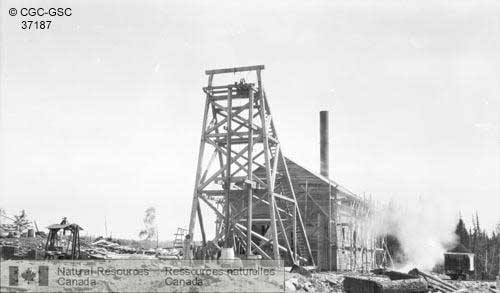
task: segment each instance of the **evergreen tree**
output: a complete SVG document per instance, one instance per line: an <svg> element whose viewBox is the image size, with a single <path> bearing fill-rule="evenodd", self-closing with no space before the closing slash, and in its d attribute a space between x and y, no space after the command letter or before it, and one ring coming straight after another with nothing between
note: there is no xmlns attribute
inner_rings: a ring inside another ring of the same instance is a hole
<svg viewBox="0 0 500 293"><path fill-rule="evenodd" d="M475 262L474 260L475 271L472 277L480 279L494 280L499 271L500 253L500 222L495 229L490 235L485 230L481 230L478 214L477 213L472 218L472 225L468 229L461 218L460 218L455 230L459 243L460 243L472 251L475 255Z"/></svg>
<svg viewBox="0 0 500 293"><path fill-rule="evenodd" d="M462 219L463 218L460 218L455 230L455 234L457 235L459 243L463 245L468 248L469 248L470 241L469 238L469 234Z"/></svg>

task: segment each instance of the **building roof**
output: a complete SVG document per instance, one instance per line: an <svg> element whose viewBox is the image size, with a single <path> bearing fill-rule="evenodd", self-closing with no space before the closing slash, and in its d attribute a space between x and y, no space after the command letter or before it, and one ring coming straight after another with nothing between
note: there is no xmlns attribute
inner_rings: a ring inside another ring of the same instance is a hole
<svg viewBox="0 0 500 293"><path fill-rule="evenodd" d="M285 157L286 160L291 162L298 166L307 172L316 177L325 183L328 184L339 191L345 196L353 200L359 201L363 201L363 198L336 182L335 181L325 177L307 168L293 160L288 157Z"/></svg>
<svg viewBox="0 0 500 293"><path fill-rule="evenodd" d="M473 254L472 251L465 247L463 244L460 243L452 249L451 249L446 252L451 253L460 253Z"/></svg>
<svg viewBox="0 0 500 293"><path fill-rule="evenodd" d="M83 230L83 228L76 224L53 224L47 227L50 230L57 229L66 229L75 228L79 230Z"/></svg>
<svg viewBox="0 0 500 293"><path fill-rule="evenodd" d="M361 197L335 181L325 177L320 174L309 169L298 163L294 160L290 159L291 158L284 156L288 166L291 163L297 166L305 172L309 173L312 176L316 178L320 181L326 184L329 184L332 188L337 190L343 198L347 199L351 201L360 202L365 202L365 200ZM258 173L259 171L263 171L263 167L258 167L254 172ZM294 181L293 175L290 174L292 182ZM277 170L282 174L285 170ZM281 162L278 166L278 168L282 168Z"/></svg>

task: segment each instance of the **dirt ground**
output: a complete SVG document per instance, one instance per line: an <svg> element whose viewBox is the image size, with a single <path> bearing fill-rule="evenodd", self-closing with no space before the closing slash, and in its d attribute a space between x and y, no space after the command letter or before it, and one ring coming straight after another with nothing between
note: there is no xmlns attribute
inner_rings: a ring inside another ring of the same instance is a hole
<svg viewBox="0 0 500 293"><path fill-rule="evenodd" d="M492 281L477 281L474 280L470 281L448 281L462 290L458 292L469 292L473 293L486 292L493 292L488 289L496 287L496 282Z"/></svg>
<svg viewBox="0 0 500 293"><path fill-rule="evenodd" d="M345 276L355 276L361 274L353 273L323 272L319 273L313 273L311 277L306 277L302 275L294 273L286 273L286 277L285 286L286 292L345 292L342 283ZM496 283L493 281L447 281L460 288L457 292L466 293L492 293L496 287ZM430 288L429 292L441 292L439 291L432 291Z"/></svg>
<svg viewBox="0 0 500 293"><path fill-rule="evenodd" d="M302 275L297 273L289 273L287 272L285 276L285 288L286 292L345 292L343 286L343 281L346 276L356 276L361 274L355 273L323 272L313 273L308 277ZM16 246L16 250L15 259L26 259L31 258L29 252L37 251L37 257L43 256L43 250L46 239L37 237L38 238L0 238L0 246ZM478 281L474 280L468 281L454 281L446 280L460 289L458 292L469 292L474 293L485 292L492 293L496 286L495 281ZM90 250L92 246L88 241L82 241L82 250ZM115 254L121 258L126 258L127 254ZM438 291L428 291L431 292L440 292Z"/></svg>

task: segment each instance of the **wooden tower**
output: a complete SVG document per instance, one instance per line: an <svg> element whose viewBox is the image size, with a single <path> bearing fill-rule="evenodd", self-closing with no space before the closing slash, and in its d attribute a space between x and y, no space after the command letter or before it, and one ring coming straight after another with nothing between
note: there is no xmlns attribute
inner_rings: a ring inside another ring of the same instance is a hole
<svg viewBox="0 0 500 293"><path fill-rule="evenodd" d="M212 70L205 71L208 76L208 86L202 89L206 96L200 145L189 228L189 234L192 242L197 216L203 242L207 242L200 204L206 205L217 216L215 238L210 240L224 244L224 248L234 248L236 254L244 254L248 257L259 255L264 259L284 259L289 263L314 265L310 247L297 203L292 184L272 117L267 98L262 85L261 73L264 65ZM248 83L242 80L226 85L213 85L214 75L233 73L238 72L256 73L256 83Z"/></svg>

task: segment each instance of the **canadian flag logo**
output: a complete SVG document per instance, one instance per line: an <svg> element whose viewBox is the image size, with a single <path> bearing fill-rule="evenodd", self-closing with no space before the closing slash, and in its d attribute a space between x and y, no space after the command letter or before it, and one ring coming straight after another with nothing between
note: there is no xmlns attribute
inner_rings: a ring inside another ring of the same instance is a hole
<svg viewBox="0 0 500 293"><path fill-rule="evenodd" d="M9 266L9 286L18 286L21 278L22 282L28 284L28 285L37 284L40 286L48 286L48 278L49 266L38 266L38 270L30 268L27 268L21 272L20 271L18 266Z"/></svg>

